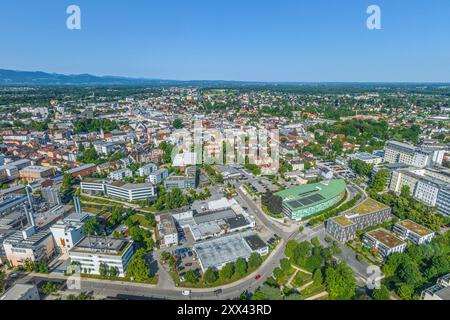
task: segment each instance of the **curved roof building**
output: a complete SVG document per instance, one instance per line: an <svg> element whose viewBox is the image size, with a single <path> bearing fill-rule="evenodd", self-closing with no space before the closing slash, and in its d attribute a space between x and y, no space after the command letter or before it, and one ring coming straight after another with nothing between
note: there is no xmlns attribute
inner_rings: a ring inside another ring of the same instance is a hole
<svg viewBox="0 0 450 320"><path fill-rule="evenodd" d="M283 212L289 217L294 220L301 220L315 214L327 209L340 201L345 196L346 184L343 179L333 179L335 180L324 181L319 183L304 185L292 188L275 193L283 199Z"/></svg>

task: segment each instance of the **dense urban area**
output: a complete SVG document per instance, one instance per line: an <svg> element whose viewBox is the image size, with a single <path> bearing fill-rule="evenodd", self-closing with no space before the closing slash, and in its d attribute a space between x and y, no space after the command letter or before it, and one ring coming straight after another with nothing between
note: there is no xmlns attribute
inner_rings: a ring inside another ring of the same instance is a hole
<svg viewBox="0 0 450 320"><path fill-rule="evenodd" d="M333 300L450 300L450 87L435 85L354 84L302 85L180 85L143 86L80 86L0 87L0 300L110 300L133 299ZM200 125L202 132L198 138L193 136Z"/></svg>

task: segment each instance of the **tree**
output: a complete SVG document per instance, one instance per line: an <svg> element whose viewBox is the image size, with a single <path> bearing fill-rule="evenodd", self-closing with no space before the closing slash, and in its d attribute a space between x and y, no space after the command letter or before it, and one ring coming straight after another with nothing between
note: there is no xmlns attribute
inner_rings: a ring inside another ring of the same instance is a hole
<svg viewBox="0 0 450 320"><path fill-rule="evenodd" d="M372 298L375 300L389 300L390 296L390 293L388 289L385 285L381 285L379 289L374 289L372 292Z"/></svg>
<svg viewBox="0 0 450 320"><path fill-rule="evenodd" d="M211 284L217 281L218 278L217 271L210 267L210 268L207 269L203 276L204 279L206 283Z"/></svg>
<svg viewBox="0 0 450 320"><path fill-rule="evenodd" d="M150 267L145 259L146 253L144 249L138 249L131 259L129 263L127 268L126 275L131 278L138 282L145 282L150 280Z"/></svg>
<svg viewBox="0 0 450 320"><path fill-rule="evenodd" d="M413 287L422 282L422 277L421 273L417 264L411 261L408 261L401 264L398 270L398 274L399 278L407 284Z"/></svg>
<svg viewBox="0 0 450 320"><path fill-rule="evenodd" d="M259 267L262 263L262 260L261 255L255 252L251 254L248 261L248 267L253 270Z"/></svg>
<svg viewBox="0 0 450 320"><path fill-rule="evenodd" d="M174 120L173 123L172 122L174 128L176 129L180 129L184 127L183 122L181 119L178 118Z"/></svg>
<svg viewBox="0 0 450 320"><path fill-rule="evenodd" d="M156 223L155 216L153 214L147 213L146 215L145 213L145 218L149 224L150 225L153 227L154 227Z"/></svg>
<svg viewBox="0 0 450 320"><path fill-rule="evenodd" d="M275 195L269 191L268 191L261 197L261 201L263 205L267 207L270 212L274 214L280 214L282 211L282 198L279 196Z"/></svg>
<svg viewBox="0 0 450 320"><path fill-rule="evenodd" d="M338 264L327 266L325 273L325 282L327 289L330 298L334 300L348 300L352 298L355 294L356 286L355 279L352 271L345 262L339 262Z"/></svg>
<svg viewBox="0 0 450 320"><path fill-rule="evenodd" d="M244 258L241 257L236 260L235 268L235 272L240 276L244 276L247 272L247 267L248 269L247 262Z"/></svg>
<svg viewBox="0 0 450 320"><path fill-rule="evenodd" d="M115 207L112 209L112 213L110 219L112 225L114 225L119 224L122 220L123 218L119 208L117 207Z"/></svg>
<svg viewBox="0 0 450 320"><path fill-rule="evenodd" d="M197 273L192 270L188 270L185 274L184 276L186 281L193 284L197 283L199 279L198 278Z"/></svg>
<svg viewBox="0 0 450 320"><path fill-rule="evenodd" d="M116 277L118 274L117 268L112 266L111 266L109 270L109 276L112 277Z"/></svg>
<svg viewBox="0 0 450 320"><path fill-rule="evenodd" d="M322 272L319 268L314 271L313 276L312 278L315 285L321 285L323 282L323 277Z"/></svg>
<svg viewBox="0 0 450 320"><path fill-rule="evenodd" d="M108 274L108 268L106 264L104 263L100 263L99 268L99 272L102 277L106 277Z"/></svg>
<svg viewBox="0 0 450 320"><path fill-rule="evenodd" d="M414 289L412 286L405 283L399 286L397 290L397 293L400 298L406 300L410 300L412 297L414 293Z"/></svg>
<svg viewBox="0 0 450 320"><path fill-rule="evenodd" d="M285 273L291 268L291 264L289 260L290 259L285 258L280 261L280 266L284 273Z"/></svg>
<svg viewBox="0 0 450 320"><path fill-rule="evenodd" d="M220 277L223 279L227 280L231 278L234 275L235 271L235 267L234 263L230 262L232 263L227 263L220 271Z"/></svg>
<svg viewBox="0 0 450 320"><path fill-rule="evenodd" d="M98 233L100 226L99 222L96 217L93 217L86 221L83 225L83 232L87 235L93 235Z"/></svg>
<svg viewBox="0 0 450 320"><path fill-rule="evenodd" d="M73 187L76 183L76 179L70 174L66 173L67 174L64 174L60 189L61 193L66 197L64 198L71 198L73 195L74 191Z"/></svg>
<svg viewBox="0 0 450 320"><path fill-rule="evenodd" d="M374 175L373 175L371 183L371 187L372 191L376 192L380 192L384 191L385 188L388 181L389 173L390 172L386 169L381 169Z"/></svg>
<svg viewBox="0 0 450 320"><path fill-rule="evenodd" d="M2 270L0 270L0 292L1 294L4 290L6 285L6 275L4 271Z"/></svg>
<svg viewBox="0 0 450 320"><path fill-rule="evenodd" d="M163 261L165 261L169 259L170 258L170 254L166 251L163 251L160 256Z"/></svg>
<svg viewBox="0 0 450 320"><path fill-rule="evenodd" d="M277 287L272 286L266 283L264 283L261 287L257 289L255 293L252 297L252 300L282 300L282 295L280 289Z"/></svg>
<svg viewBox="0 0 450 320"><path fill-rule="evenodd" d="M278 267L274 269L273 274L276 279L280 279L283 275L284 274L283 270L279 267Z"/></svg>

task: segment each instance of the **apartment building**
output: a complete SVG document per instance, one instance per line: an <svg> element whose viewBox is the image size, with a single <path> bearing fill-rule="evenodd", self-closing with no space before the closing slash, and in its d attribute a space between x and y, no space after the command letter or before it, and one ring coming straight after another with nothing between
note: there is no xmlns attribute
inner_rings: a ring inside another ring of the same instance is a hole
<svg viewBox="0 0 450 320"><path fill-rule="evenodd" d="M367 232L363 235L363 245L367 247L372 249L373 251L378 252L384 257L396 252L403 252L406 248L406 242L405 242L387 230L382 228L380 228L375 230Z"/></svg>
<svg viewBox="0 0 450 320"><path fill-rule="evenodd" d="M124 168L122 169L121 169L113 171L109 174L109 178L113 180L114 181L119 181L124 179L128 177L132 177L133 175L132 171L130 169Z"/></svg>
<svg viewBox="0 0 450 320"><path fill-rule="evenodd" d="M421 300L450 300L450 273L447 274L437 279L436 284L422 291L421 296Z"/></svg>
<svg viewBox="0 0 450 320"><path fill-rule="evenodd" d="M134 246L132 241L125 239L119 239L108 237L87 236L83 239L69 251L69 255L71 262L79 265L82 273L100 275L100 266L103 265L109 270L111 268L115 268L118 276L124 278L128 264L134 252Z"/></svg>
<svg viewBox="0 0 450 320"><path fill-rule="evenodd" d="M326 223L326 232L340 242L346 242L354 239L357 231L388 221L392 218L391 213L391 208L381 203L369 198L353 208L347 211L342 215L328 219Z"/></svg>
<svg viewBox="0 0 450 320"><path fill-rule="evenodd" d="M148 176L158 170L156 165L152 163L149 163L139 168L139 176L144 177Z"/></svg>
<svg viewBox="0 0 450 320"><path fill-rule="evenodd" d="M410 241L417 245L431 242L435 235L433 231L425 227L410 220L404 220L394 224L393 230L401 239Z"/></svg>
<svg viewBox="0 0 450 320"><path fill-rule="evenodd" d="M153 172L148 175L148 181L155 185L160 183L165 179L168 177L168 171L166 168L162 168Z"/></svg>
<svg viewBox="0 0 450 320"><path fill-rule="evenodd" d="M438 212L445 215L450 216L450 187L448 186L447 186L439 190L438 196L436 202L436 207Z"/></svg>
<svg viewBox="0 0 450 320"><path fill-rule="evenodd" d="M19 176L20 178L30 182L33 181L50 177L54 175L54 169L52 168L40 166L29 166L19 171Z"/></svg>

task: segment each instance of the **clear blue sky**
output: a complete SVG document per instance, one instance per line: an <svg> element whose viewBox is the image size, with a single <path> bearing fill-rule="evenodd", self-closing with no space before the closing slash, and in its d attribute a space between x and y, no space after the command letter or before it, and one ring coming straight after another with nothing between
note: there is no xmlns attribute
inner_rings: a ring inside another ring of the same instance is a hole
<svg viewBox="0 0 450 320"><path fill-rule="evenodd" d="M0 3L0 68L68 73L84 73L152 78L278 81L365 81L450 82L450 0L425 1L421 0L162 0L37 0L13 0ZM366 28L366 9L369 4L378 4L382 11L382 30L372 32ZM66 7L71 4L80 5L82 13L82 31L66 30Z"/></svg>

